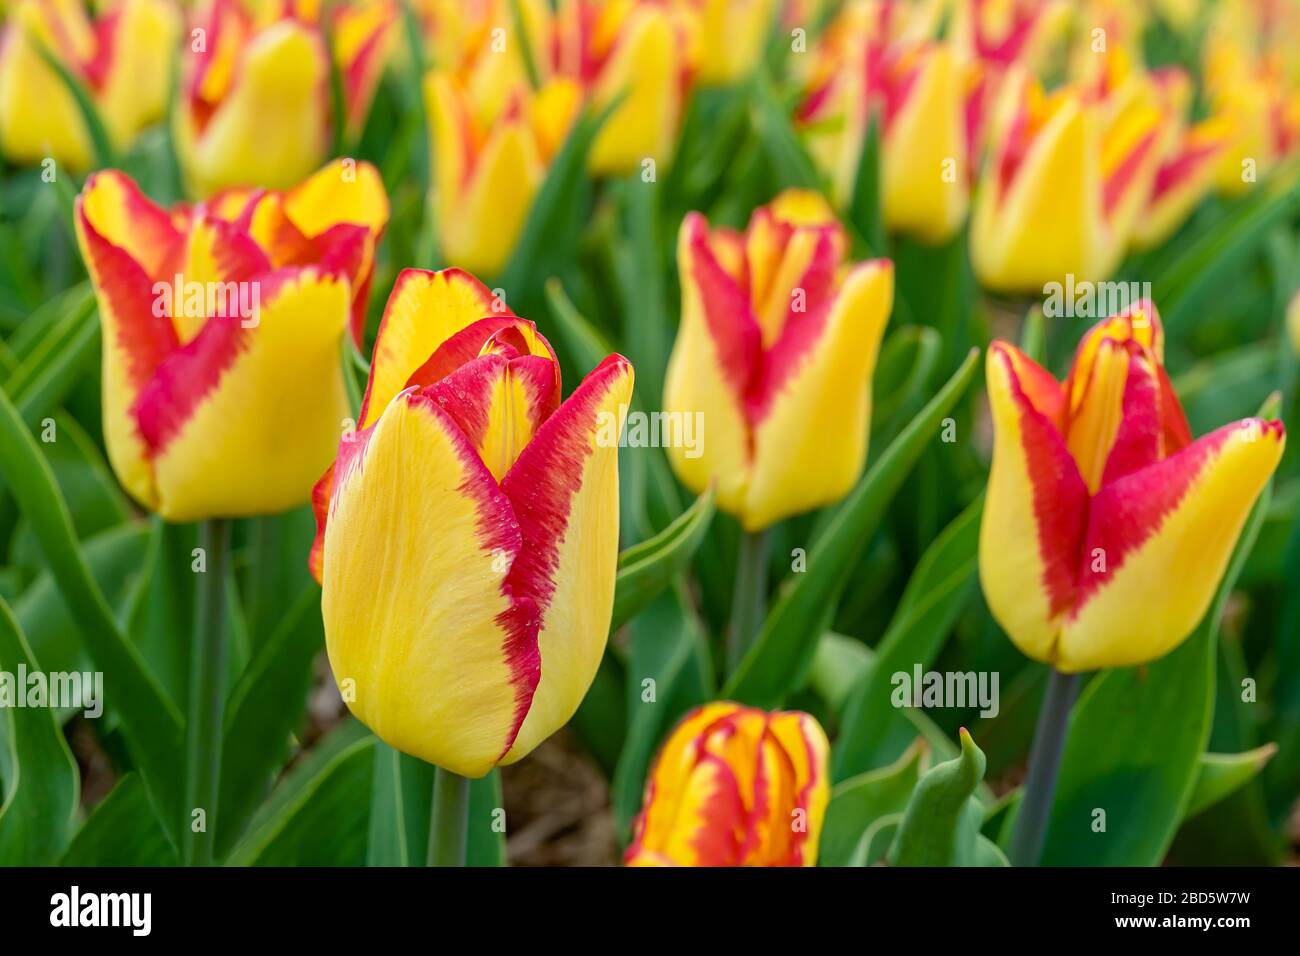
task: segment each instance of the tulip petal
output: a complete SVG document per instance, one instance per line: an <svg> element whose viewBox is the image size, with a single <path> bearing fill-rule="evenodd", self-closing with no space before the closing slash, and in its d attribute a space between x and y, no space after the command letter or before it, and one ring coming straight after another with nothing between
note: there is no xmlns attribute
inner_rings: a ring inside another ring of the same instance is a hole
<svg viewBox="0 0 1300 956"><path fill-rule="evenodd" d="M860 475L866 456L871 403L871 378L893 297L893 269L888 260L872 260L855 267L845 278L838 295L802 314L792 315L774 348L765 354L761 373L750 397L750 417L753 422L753 470L745 495L742 523L749 531L765 527L780 519L842 498ZM825 428L810 427L810 423L824 423Z"/></svg>
<svg viewBox="0 0 1300 956"><path fill-rule="evenodd" d="M1058 653L1047 657L1061 670L1071 672L1133 664L1162 656L1184 639L1204 616L1252 505L1281 459L1286 437L1281 423L1250 419L1220 427L1174 455L1106 485L1094 498L1084 544L1076 610L1064 621Z"/></svg>
<svg viewBox="0 0 1300 956"><path fill-rule="evenodd" d="M319 35L294 19L284 19L257 34L239 53L240 60L229 90L200 130L198 117L184 116L178 141L192 192L205 197L230 186L257 184L273 188L288 188L311 173L327 148L328 61Z"/></svg>
<svg viewBox="0 0 1300 956"><path fill-rule="evenodd" d="M797 712L785 712L772 715L768 730L779 740L792 765L795 794L794 808L802 813L802 819L790 819L783 822L793 830L789 860L793 866L812 866L816 864L821 829L830 795L829 781L824 770L828 765L830 745L822 727L809 715Z"/></svg>
<svg viewBox="0 0 1300 956"><path fill-rule="evenodd" d="M410 378L446 340L475 322L486 317L512 315L507 306L472 275L458 269L448 269L437 272L406 268L398 275L384 311L374 348L370 376L361 411L361 428L368 427L381 416L388 403L407 386Z"/></svg>
<svg viewBox="0 0 1300 956"><path fill-rule="evenodd" d="M363 225L377 236L385 230L390 214L389 202L378 170L370 162L339 159L330 163L284 194L284 214L306 236L315 236L340 223Z"/></svg>
<svg viewBox="0 0 1300 956"><path fill-rule="evenodd" d="M696 212L687 215L679 233L678 259L682 280L683 303L680 327L666 373L663 410L670 415L700 415L708 428L708 456L689 457L685 448L671 446L666 449L676 473L689 488L700 494L716 477L719 508L735 513L741 511L750 468L749 429L744 399L761 358L761 332L742 287L715 254L706 220ZM732 250L731 268L735 269L735 243L730 241L719 247Z"/></svg>
<svg viewBox="0 0 1300 956"><path fill-rule="evenodd" d="M134 407L138 428L154 466L159 495L158 513L172 521L192 520L213 514L235 516L282 511L302 503L307 490L328 464L349 411L338 361L338 341L348 314L348 285L344 278L314 269L288 269L253 280L259 304L255 317L244 319L237 314L212 316L194 339L167 358L141 392ZM303 408L302 398L311 395L311 408Z"/></svg>
<svg viewBox="0 0 1300 956"><path fill-rule="evenodd" d="M155 371L177 345L176 332L155 290L150 268L163 272L182 246L182 239L159 209L142 196L131 181L119 173L108 171L92 175L77 200L75 224L82 254L97 294L104 341L102 364L105 441L110 462L128 493L150 510L157 506L157 491L147 453L130 409ZM135 215L139 225L135 230L129 226Z"/></svg>
<svg viewBox="0 0 1300 956"><path fill-rule="evenodd" d="M701 751L709 729L735 714L739 706L728 701L705 704L688 713L671 733L658 754L648 776L643 809L633 826L634 835L624 859L627 865L708 865L697 860L706 857L716 865L733 865L739 854L740 839L734 828L745 812L734 775L717 757L697 778L697 768L705 754ZM712 817L715 825L707 827L704 839L714 841L698 848L693 842Z"/></svg>
<svg viewBox="0 0 1300 956"><path fill-rule="evenodd" d="M556 364L549 359L536 356L518 356L511 358L498 354L487 354L473 360L428 388L426 393L443 408L461 429L497 482L505 476L542 424L559 405L559 385Z"/></svg>
<svg viewBox="0 0 1300 956"><path fill-rule="evenodd" d="M979 570L981 583L991 614L1025 654L1040 660L1052 660L1062 617L1072 607L1080 551L1088 515L1089 493L1060 433L1050 419L1035 407L1022 386L1018 370L1034 364L1012 345L995 341L990 347L985 369L994 433L994 450L980 535Z"/></svg>
<svg viewBox="0 0 1300 956"><path fill-rule="evenodd" d="M513 597L507 572L520 560L523 540L510 503L454 423L429 396L414 388L391 402L362 446L337 465L326 536L322 609L329 659L352 712L389 745L463 776L480 777L489 771L512 743L538 681L537 616L526 598Z"/></svg>
<svg viewBox="0 0 1300 956"><path fill-rule="evenodd" d="M506 579L513 593L530 597L540 628L541 677L530 710L504 763L517 761L570 719L591 684L604 651L610 624L618 549L619 505L617 455L619 438L633 386L633 367L621 355L608 356L542 426L500 483L513 504L523 538L523 549ZM517 619L509 626L520 630L526 622Z"/></svg>

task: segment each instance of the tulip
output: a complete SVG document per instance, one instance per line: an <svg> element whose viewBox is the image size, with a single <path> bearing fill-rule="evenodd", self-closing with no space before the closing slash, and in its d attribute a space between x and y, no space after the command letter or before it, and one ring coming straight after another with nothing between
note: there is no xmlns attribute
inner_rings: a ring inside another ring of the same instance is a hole
<svg viewBox="0 0 1300 956"><path fill-rule="evenodd" d="M1182 71L1166 70L1152 74L1164 116L1165 134L1159 148L1161 158L1143 214L1135 221L1132 239L1136 248L1147 249L1162 244L1178 229L1212 187L1220 158L1231 143L1231 126L1221 117L1212 117L1190 126L1185 121L1191 98L1191 81Z"/></svg>
<svg viewBox="0 0 1300 956"><path fill-rule="evenodd" d="M1194 441L1163 366L1163 332L1155 307L1146 302L1098 324L1081 340L1069 376L1063 384L1009 343L994 342L986 366L994 435L993 457L980 537L979 568L984 595L994 617L1022 652L1065 673L1142 664L1170 652L1192 632L1210 604L1250 509L1282 457L1285 435L1281 422L1249 419L1224 426Z"/></svg>
<svg viewBox="0 0 1300 956"><path fill-rule="evenodd" d="M530 82L527 51L541 81L545 82L555 37L554 15L548 0L476 0L472 4L459 0L416 0L414 5L430 60L441 71L453 74L467 92L470 100L486 113L499 111L520 85ZM516 21L516 8L521 18Z"/></svg>
<svg viewBox="0 0 1300 956"><path fill-rule="evenodd" d="M830 177L837 205L844 207L851 201L870 115L875 112L881 120L881 193L884 223L889 230L909 233L934 244L948 240L960 227L967 212L969 190L968 134L966 116L970 71L959 64L950 45L924 41L889 45L868 42L858 54L846 57L834 73L813 89L799 113L812 157Z"/></svg>
<svg viewBox="0 0 1300 956"><path fill-rule="evenodd" d="M490 99L475 99L463 84L447 72L432 73L426 81L426 97L431 118L431 151L434 156L436 221L443 257L453 265L485 275L500 275L514 249L545 176L580 107L580 90L574 82L557 78L535 93L522 81L508 98L494 107Z"/></svg>
<svg viewBox="0 0 1300 956"><path fill-rule="evenodd" d="M407 269L398 276L380 326L358 430L339 441L337 458L313 494L319 530L310 565L323 588L322 608L329 659L352 712L389 745L464 777L481 777L496 765L519 760L571 718L593 679L605 647L611 616L618 551L618 440L633 383L633 367L618 354L608 357L561 403L559 363L532 323L515 317L481 283L456 268L434 273Z"/></svg>
<svg viewBox="0 0 1300 956"><path fill-rule="evenodd" d="M75 222L80 247L97 295L104 329L102 362L104 429L109 459L124 488L142 505L171 521L275 513L305 502L321 469L329 462L348 408L338 348L349 319L353 289L365 287L374 251L373 223L387 220L387 206L376 170L362 163L351 183L331 167L284 196L261 193L167 211L151 203L125 174L110 170L91 175L76 203Z"/></svg>
<svg viewBox="0 0 1300 956"><path fill-rule="evenodd" d="M642 170L647 159L666 168L674 152L690 66L686 53L692 25L679 11L648 0L611 0L607 4L588 0L568 0L558 13L555 71L580 83L596 111L608 107L617 96L624 96L597 135L588 158L589 169L596 175L619 175Z"/></svg>
<svg viewBox="0 0 1300 956"><path fill-rule="evenodd" d="M1160 110L1145 97L1135 97L1119 105L1097 101L1077 87L1064 87L1048 94L1022 71L1008 78L994 127L992 153L984 169L973 212L970 243L974 270L985 287L1008 292L1034 292L1071 274L1082 280L1103 280L1114 270L1127 248L1134 222L1149 194L1159 161Z"/></svg>
<svg viewBox="0 0 1300 956"><path fill-rule="evenodd" d="M256 19L235 0L210 0L197 14L184 72L174 131L178 155L190 193L204 198L226 188L244 186L283 189L301 180L323 161L331 139L330 57L319 25L310 18L284 13L268 22L265 15ZM358 132L377 80L397 8L382 4L372 7L348 6L336 9L332 32L336 39L346 122L350 131Z"/></svg>
<svg viewBox="0 0 1300 956"><path fill-rule="evenodd" d="M699 36L698 81L705 86L722 86L734 84L751 74L763 53L764 44L777 9L777 0L678 0L691 12L697 14L696 28Z"/></svg>
<svg viewBox="0 0 1300 956"><path fill-rule="evenodd" d="M180 18L167 0L122 0L108 5L92 24L80 0L24 0L13 8L10 22L0 32L0 152L16 163L39 163L48 157L78 173L90 168L95 160L90 132L73 95L41 55L42 47L56 57L86 88L114 148L124 149L140 130L162 118L167 104L171 51L179 36Z"/></svg>
<svg viewBox="0 0 1300 956"><path fill-rule="evenodd" d="M872 373L893 297L893 263L883 259L845 265L846 236L821 196L792 189L753 214L747 231L713 230L699 213L688 214L679 233L678 260L682 290L681 324L667 370L663 409L670 414L699 415L709 431L698 449L667 448L674 471L686 485L700 493L716 478L718 506L738 517L746 531L756 532L784 517L837 501L861 475L866 459Z"/></svg>
<svg viewBox="0 0 1300 956"><path fill-rule="evenodd" d="M802 712L767 712L726 701L701 706L684 717L660 750L647 783L643 808L635 823L633 839L624 858L628 866L812 866L816 864L819 838L829 797L828 764L829 743L816 719Z"/></svg>

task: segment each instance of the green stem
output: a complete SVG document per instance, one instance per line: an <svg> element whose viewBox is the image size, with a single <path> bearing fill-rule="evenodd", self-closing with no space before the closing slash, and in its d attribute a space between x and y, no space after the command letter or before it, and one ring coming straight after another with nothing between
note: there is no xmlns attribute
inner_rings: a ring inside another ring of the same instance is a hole
<svg viewBox="0 0 1300 956"><path fill-rule="evenodd" d="M462 867L466 865L467 838L470 783L469 779L438 767L435 773L427 859L429 866L452 867Z"/></svg>
<svg viewBox="0 0 1300 956"><path fill-rule="evenodd" d="M190 665L187 735L186 807L191 816L196 809L203 809L203 826L196 831L195 820L192 815L183 830L185 864L193 866L209 866L213 863L225 695L226 626L225 617L225 581L229 529L225 519L211 519L201 524L200 541L206 563L197 591Z"/></svg>
<svg viewBox="0 0 1300 956"><path fill-rule="evenodd" d="M1064 674L1052 669L1039 718L1029 760L1027 779L1008 850L1008 860L1015 866L1037 866L1043 848L1073 703L1077 696L1081 679L1079 674Z"/></svg>
<svg viewBox="0 0 1300 956"><path fill-rule="evenodd" d="M735 581L727 643L727 656L728 674L734 672L754 642L762 626L766 611L767 557L767 531L753 533L742 532L738 549Z"/></svg>

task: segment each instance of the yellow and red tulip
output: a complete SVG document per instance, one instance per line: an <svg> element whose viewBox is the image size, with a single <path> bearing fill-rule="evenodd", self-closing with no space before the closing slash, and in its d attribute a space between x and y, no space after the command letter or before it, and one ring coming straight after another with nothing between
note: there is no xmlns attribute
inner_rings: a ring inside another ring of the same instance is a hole
<svg viewBox="0 0 1300 956"><path fill-rule="evenodd" d="M764 44L778 7L778 0L676 0L695 18L694 27L697 32L697 81L704 86L721 86L737 83L752 73L764 50Z"/></svg>
<svg viewBox="0 0 1300 956"><path fill-rule="evenodd" d="M474 97L461 81L449 73L437 72L428 76L425 93L431 118L430 128L435 177L434 196L441 251L446 262L476 273L494 276L500 274L516 244L550 164L562 144L580 107L581 91L574 82L557 77L534 93L523 80L503 102Z"/></svg>
<svg viewBox="0 0 1300 956"><path fill-rule="evenodd" d="M971 131L966 120L970 68L959 64L951 45L926 41L883 43L867 39L814 86L797 115L812 157L829 176L837 206L849 204L871 115L877 116L881 125L881 196L886 228L911 234L928 242L943 242L955 234L965 220L969 197Z"/></svg>
<svg viewBox="0 0 1300 956"><path fill-rule="evenodd" d="M1125 313L1100 322L1080 342L1069 377L1062 383L1008 342L993 342L985 365L994 432L994 449L980 538L979 575L990 612L1023 653L1065 672L1135 665L1159 658L1185 640L1205 614L1251 507L1281 459L1286 435L1281 422L1249 419L1226 425L1195 440L1163 367L1163 332L1155 307L1145 301Z"/></svg>
<svg viewBox="0 0 1300 956"><path fill-rule="evenodd" d="M366 288L376 232L387 218L387 203L376 171L363 164L348 178L331 167L284 196L260 192L167 211L151 203L125 174L110 170L92 174L77 200L75 218L79 244L98 297L103 330L103 400L105 436L110 463L127 491L144 506L173 521L279 512L308 500L314 481L331 457L348 410L338 350L352 310L353 290Z"/></svg>
<svg viewBox="0 0 1300 956"><path fill-rule="evenodd" d="M48 157L78 173L89 169L94 159L91 136L74 96L41 55L42 48L57 58L87 89L115 149L125 148L140 130L163 117L167 103L171 55L180 33L180 16L168 0L120 0L106 5L91 23L80 0L25 0L14 7L10 20L0 31L0 153L16 163L39 163Z"/></svg>
<svg viewBox="0 0 1300 956"><path fill-rule="evenodd" d="M837 501L855 484L865 465L874 363L893 301L893 266L888 259L846 264L847 237L819 194L791 190L755 212L745 233L711 228L701 214L690 213L682 224L677 248L682 291L681 323L667 371L663 409L671 414L700 415L708 430L698 450L669 447L669 459L680 480L698 493L716 479L719 507L737 516L748 531L760 530L779 519Z"/></svg>
<svg viewBox="0 0 1300 956"><path fill-rule="evenodd" d="M191 194L205 197L230 187L287 188L303 178L323 162L331 139L330 56L319 24L290 5L271 18L252 14L236 0L209 0L196 13L184 67L174 131L179 159ZM342 5L334 9L332 28L341 73L346 122L351 131L358 131L376 85L391 27L396 23L397 9L392 3Z"/></svg>
<svg viewBox="0 0 1300 956"><path fill-rule="evenodd" d="M1034 292L1069 275L1088 282L1104 279L1115 269L1127 248L1135 221L1149 196L1160 158L1160 110L1146 97L1131 97L1119 103L1096 99L1092 92L1069 86L1047 93L1023 71L1016 71L1006 81L991 144L974 205L970 238L973 267L985 287L1008 292Z"/></svg>
<svg viewBox="0 0 1300 956"><path fill-rule="evenodd" d="M767 712L726 701L704 705L685 716L664 744L650 772L643 805L624 862L631 866L812 866L816 863L819 839L829 798L828 763L829 744L817 720L802 712Z"/></svg>
<svg viewBox="0 0 1300 956"><path fill-rule="evenodd" d="M1135 247L1145 249L1160 245L1173 234L1212 187L1220 158L1231 143L1230 126L1222 117L1212 117L1189 126L1185 118L1190 107L1191 79L1180 70L1170 68L1150 74L1164 118L1165 132L1159 147L1161 158L1144 211L1135 221L1132 240Z"/></svg>
<svg viewBox="0 0 1300 956"><path fill-rule="evenodd" d="M319 531L310 562L321 586L328 658L353 713L391 746L464 776L480 777L496 765L520 759L571 718L592 680L604 651L611 615L618 551L619 505L617 445L634 380L631 364L611 354L561 403L559 365L546 339L468 274L452 268L438 273L406 269L397 279L380 326L358 430L338 443L338 456L313 493Z"/></svg>
<svg viewBox="0 0 1300 956"><path fill-rule="evenodd" d="M588 168L596 175L619 175L642 170L644 161L651 159L660 170L669 164L674 153L691 66L687 53L692 27L681 8L653 0L569 0L560 7L556 24L555 73L579 82L594 110L604 109L619 95L624 97L598 133L588 158Z"/></svg>

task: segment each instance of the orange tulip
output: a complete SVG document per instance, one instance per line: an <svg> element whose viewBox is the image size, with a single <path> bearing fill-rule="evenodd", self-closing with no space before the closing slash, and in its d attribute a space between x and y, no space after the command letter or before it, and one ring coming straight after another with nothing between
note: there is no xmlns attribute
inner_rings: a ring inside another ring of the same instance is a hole
<svg viewBox="0 0 1300 956"><path fill-rule="evenodd" d="M814 866L829 793L828 768L829 743L815 718L800 712L768 712L727 702L706 704L685 716L663 746L651 770L646 789L643 809L634 825L634 836L624 859L628 866Z"/></svg>

